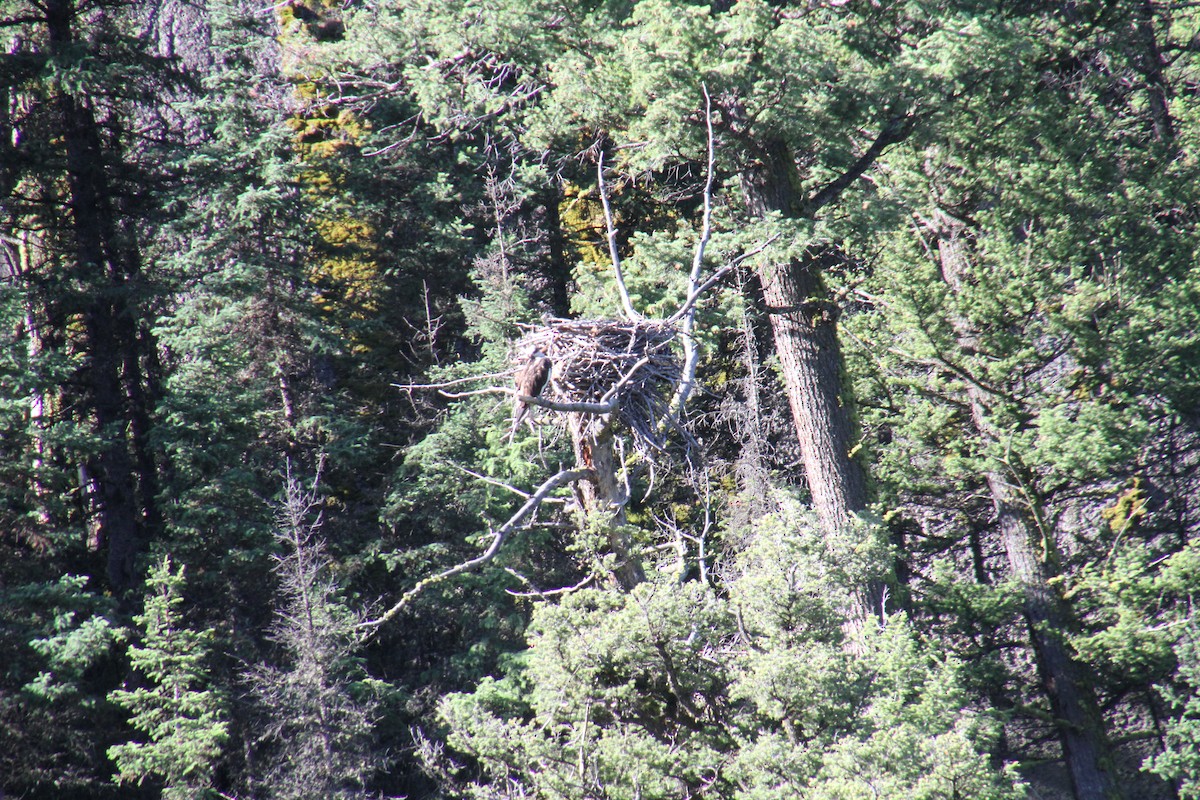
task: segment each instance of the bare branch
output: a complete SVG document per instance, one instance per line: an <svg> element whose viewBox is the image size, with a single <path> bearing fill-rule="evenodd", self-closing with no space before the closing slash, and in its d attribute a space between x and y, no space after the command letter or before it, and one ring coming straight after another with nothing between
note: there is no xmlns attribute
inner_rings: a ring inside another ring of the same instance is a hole
<svg viewBox="0 0 1200 800"><path fill-rule="evenodd" d="M615 279L624 314L629 321L639 321L642 317L633 307L626 287L617 245L617 236L607 192L604 176L604 154L601 149L598 157L597 164L598 187L605 219L609 252L615 275Z"/></svg>
<svg viewBox="0 0 1200 800"><path fill-rule="evenodd" d="M706 85L701 84L705 100L705 117L707 137L707 169L705 187L703 197L703 209L701 235L695 250L689 281L689 292L694 293L699 282L706 248L712 234L712 195L715 176L715 142L712 118L712 107L711 98ZM685 322L685 330L690 334L692 318L690 316Z"/></svg>
<svg viewBox="0 0 1200 800"><path fill-rule="evenodd" d="M761 253L775 241L779 238L778 234L772 236L753 249L742 254L717 271L691 293L687 299L673 315L666 320L666 324L675 324L688 315L700 298L706 292L727 274L747 260Z"/></svg>
<svg viewBox="0 0 1200 800"><path fill-rule="evenodd" d="M402 596L398 602L376 619L364 621L358 625L359 629L376 629L397 616L418 596L431 586L455 576L475 569L489 562L496 556L510 534L515 530L539 507L549 494L564 484L583 479L592 474L591 470L578 469L560 471L546 480L508 521L492 534L493 540L487 549L480 555L420 581Z"/></svg>
<svg viewBox="0 0 1200 800"><path fill-rule="evenodd" d="M451 392L439 391L440 395L449 399L460 399L466 397L488 394L499 394L510 395L515 399L530 405L534 405L556 411L599 414L611 413L615 408L616 404L610 401L598 402L560 402L523 394L511 387L491 386L484 388L462 392Z"/></svg>
<svg viewBox="0 0 1200 800"><path fill-rule="evenodd" d="M436 339L438 331L441 327L441 317L439 316L436 321L432 315L429 297L429 289L427 281L422 279L422 294L426 323L426 335L430 354L434 361L435 365L440 365L440 360L437 355L436 350Z"/></svg>
<svg viewBox="0 0 1200 800"><path fill-rule="evenodd" d="M460 465L454 464L454 468L472 477L485 483L505 489L525 499L531 497L530 493L524 491L512 485L466 468ZM542 501L545 503L562 503L562 500L555 498L547 498Z"/></svg>
<svg viewBox="0 0 1200 800"><path fill-rule="evenodd" d="M438 394L443 397L450 399L459 399L467 397L489 394L503 394L521 397L515 388L498 386L488 386L483 388L458 392L448 392L443 390L439 390Z"/></svg>
<svg viewBox="0 0 1200 800"><path fill-rule="evenodd" d="M876 138L862 156L844 172L817 191L804 204L806 215L811 215L828 203L836 200L841 193L864 173L879 157L888 146L904 141L911 133L917 121L917 116L909 114L892 117L886 122Z"/></svg>
<svg viewBox="0 0 1200 800"><path fill-rule="evenodd" d="M712 120L712 107L711 98L706 85L702 84L705 103L705 118L707 138L707 165L705 186L703 196L703 210L701 231L694 253L688 284L689 297L672 318L672 322L681 320L680 335L684 351L684 362L673 405L675 415L680 416L694 385L699 358L699 351L693 336L695 321L695 306L700 294L698 287L701 278L705 253L712 231L712 192L715 170L715 144Z"/></svg>
<svg viewBox="0 0 1200 800"><path fill-rule="evenodd" d="M519 489L511 485L490 477L458 465L453 465L457 469L462 472L485 483L503 488L526 499L530 498L530 494Z"/></svg>
<svg viewBox="0 0 1200 800"><path fill-rule="evenodd" d="M779 236L773 236L754 249L740 256L719 269L705 281L701 282L705 252L712 235L712 198L716 165L716 147L712 114L712 100L706 85L702 84L705 103L705 117L707 144L706 178L703 199L703 210L701 230L694 253L688 284L688 296L676 312L665 321L670 325L679 324L679 333L684 351L684 362L672 407L674 417L681 417L687 400L694 386L699 359L699 352L694 337L696 305L701 297L727 274L747 259L760 253Z"/></svg>
<svg viewBox="0 0 1200 800"><path fill-rule="evenodd" d="M545 590L540 590L525 576L509 568L505 568L506 572L515 577L526 585L531 587L533 591L525 592L519 592L507 589L506 593L513 597L526 598L534 597L544 599L554 596L574 593L585 587L594 581L596 576L594 574L586 577L580 582L572 586Z"/></svg>
<svg viewBox="0 0 1200 800"><path fill-rule="evenodd" d="M534 405L556 411L595 414L601 415L611 413L616 410L617 404L616 395L635 377L637 372L652 361L652 356L644 356L636 362L626 372L601 398L598 402L563 402L550 400L544 397L524 395L514 388L509 387L493 386L462 392L439 392L442 396L452 399L485 394L505 394L529 405Z"/></svg>
<svg viewBox="0 0 1200 800"><path fill-rule="evenodd" d="M520 368L515 368L499 372L487 373L443 382L427 384L389 384L394 387L406 391L440 389L453 386L477 382L484 379L510 376L518 372ZM449 393L441 393L449 396Z"/></svg>

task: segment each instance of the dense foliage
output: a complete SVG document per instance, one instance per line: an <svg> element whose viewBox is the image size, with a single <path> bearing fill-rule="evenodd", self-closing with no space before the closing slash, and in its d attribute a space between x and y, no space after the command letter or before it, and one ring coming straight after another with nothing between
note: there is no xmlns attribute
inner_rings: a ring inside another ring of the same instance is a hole
<svg viewBox="0 0 1200 800"><path fill-rule="evenodd" d="M554 0L212 1L0 0L0 645L0 796L35 798L647 798L830 799L1200 798L1200 541L1200 7L1182 0L836 0ZM566 334L631 332L605 371L606 343L554 371ZM534 344L549 351L551 389L520 400L510 388ZM652 363L679 380L666 386L631 373Z"/></svg>

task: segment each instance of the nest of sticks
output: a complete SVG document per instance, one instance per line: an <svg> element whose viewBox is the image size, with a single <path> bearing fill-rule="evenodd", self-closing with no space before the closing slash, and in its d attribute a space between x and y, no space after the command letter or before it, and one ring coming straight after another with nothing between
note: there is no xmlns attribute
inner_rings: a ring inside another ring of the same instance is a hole
<svg viewBox="0 0 1200 800"><path fill-rule="evenodd" d="M584 320L552 319L523 336L519 345L521 355L540 347L552 361L551 380L543 396L552 401L567 403L599 403L615 399L614 415L632 432L637 445L660 450L664 447L664 420L668 419L670 402L682 374L680 360L669 345L677 335L674 326L654 321ZM606 423L605 415L582 414L582 434L596 435ZM610 398L609 394L619 383L620 387Z"/></svg>

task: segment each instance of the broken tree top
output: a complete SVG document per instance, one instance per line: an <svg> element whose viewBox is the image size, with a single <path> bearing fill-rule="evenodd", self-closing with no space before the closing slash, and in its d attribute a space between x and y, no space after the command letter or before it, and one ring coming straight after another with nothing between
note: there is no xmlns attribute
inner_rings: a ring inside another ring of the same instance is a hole
<svg viewBox="0 0 1200 800"><path fill-rule="evenodd" d="M655 321L589 320L552 319L528 332L518 343L518 359L539 348L553 363L550 385L543 396L552 401L566 403L599 403L607 401L612 390L617 384L615 414L640 441L657 449L662 447L661 421L666 417L672 395L681 377L681 364L671 345L677 333L675 326ZM582 433L596 433L606 424L601 415L585 415Z"/></svg>

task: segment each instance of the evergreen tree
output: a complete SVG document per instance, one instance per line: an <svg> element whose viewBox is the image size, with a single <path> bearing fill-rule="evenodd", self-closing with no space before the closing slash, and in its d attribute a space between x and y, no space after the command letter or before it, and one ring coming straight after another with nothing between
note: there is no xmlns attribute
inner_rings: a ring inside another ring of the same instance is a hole
<svg viewBox="0 0 1200 800"><path fill-rule="evenodd" d="M190 631L182 620L184 565L173 571L169 558L164 558L147 579L148 590L144 612L133 619L141 630L141 645L128 648L130 665L149 685L112 691L108 699L131 713L130 725L146 738L110 747L107 754L118 767L117 778L121 783L150 781L163 784L163 798L183 800L216 796L211 787L216 767L228 738L223 699L212 685L212 675L206 664L213 638L211 631Z"/></svg>
<svg viewBox="0 0 1200 800"><path fill-rule="evenodd" d="M1153 772L1176 783L1181 798L1192 800L1200 795L1200 669L1195 629L1189 628L1184 634L1177 649L1179 664L1178 675L1181 685L1179 690L1170 691L1166 698L1175 705L1178 715L1167 726L1166 745L1163 752L1153 758L1149 765Z"/></svg>
<svg viewBox="0 0 1200 800"><path fill-rule="evenodd" d="M111 776L111 766L104 758L104 750L122 724L121 714L106 699L107 692L119 681L121 646L130 633L120 624L114 599L89 591L87 577L66 575L50 582L14 583L3 591L4 624L0 627L6 652L10 654L0 687L0 757L4 791L39 798L52 798L67 792L79 796L101 795Z"/></svg>
<svg viewBox="0 0 1200 800"><path fill-rule="evenodd" d="M1167 222L1157 207L1194 208L1190 168L1175 158L1135 93L1125 93L1092 58L1121 52L1114 39L1133 22L1114 8L1089 10L1093 24L1032 10L1003 15L988 30L998 44L1025 55L979 79L962 101L967 114L1014 102L1022 113L992 128L947 120L914 158L898 152L889 157L890 186L908 213L881 246L879 265L859 289L876 313L858 315L862 370L882 381L863 391L881 402L863 416L890 438L881 452L880 477L897 510L894 528L921 549L911 553L911 575L926 572L925 558L936 553L969 567L980 584L965 616L971 651L1002 659L995 633L975 625L994 625L1018 603L1037 676L1023 675L1012 694L994 682L985 689L996 703L1022 705L1035 685L1048 706L1076 798L1122 797L1132 779L1121 771L1102 708L1144 701L1147 692L1122 679L1107 685L1075 648L1094 623L1070 586L1073 572L1113 558L1095 537L1113 542L1106 518L1134 500L1153 430L1162 424L1163 394L1126 370L1143 347L1127 334L1148 327L1185 348L1190 337L1159 313L1152 297L1161 281L1191 283L1192 263L1177 246L1195 235L1191 223ZM1159 553L1173 545L1134 525L1115 536L1139 536L1141 545ZM1038 722L1023 718L1011 730L1022 740ZM968 596L941 585L932 594Z"/></svg>
<svg viewBox="0 0 1200 800"><path fill-rule="evenodd" d="M354 655L358 645L360 619L338 599L338 588L330 575L331 564L319 535L321 516L312 518L319 504L315 490L306 490L289 473L278 515L276 538L284 553L278 557L275 571L279 581L279 604L270 636L280 651L275 659L254 669L248 677L260 711L261 727L254 760L264 766L259 778L263 790L271 798L366 798L369 781L386 760L373 746L380 684L367 679Z"/></svg>
<svg viewBox="0 0 1200 800"><path fill-rule="evenodd" d="M56 356L73 364L73 376L55 391L31 386L29 437L39 455L33 466L68 463L70 479L87 502L68 518L72 526L91 525L90 547L103 552L109 586L122 593L135 581L135 559L147 537L162 532L158 498L160 460L152 447L153 400L158 390L157 354L148 319L159 287L143 260L143 238L162 218L149 198L132 187L161 188L171 181L160 165L174 142L170 131L146 122L167 106L167 94L181 79L165 60L151 56L134 32L137 10L121 4L81 5L67 0L48 4L9 3L14 37L0 67L7 95L4 228L8 274L24 307L18 335L36 361ZM23 479L33 497L46 496L53 486L49 475L37 470ZM77 431L54 431L60 423ZM40 509L44 522L52 509Z"/></svg>
<svg viewBox="0 0 1200 800"><path fill-rule="evenodd" d="M0 650L0 792L30 797L435 794L484 797L1017 798L1024 779L1038 796L1171 798L1196 795L1195 544L1200 518L1198 375L1196 8L1175 2L703 2L699 0L288 2L267 12L245 0L188 4L0 0L0 509ZM685 420L691 453L622 454L618 430L573 452L553 411L507 437L509 402L474 390L509 380L516 340L545 316L656 318L682 301L698 240L711 233L701 268L754 252L703 298L686 354L702 353ZM555 493L517 531L499 528L550 473L600 451L629 482ZM329 453L322 498L288 479L278 520L270 514L284 460L310 471ZM417 584L424 591L365 640L362 609ZM431 584L424 580L504 542L480 569ZM155 564L143 613L128 622L148 555ZM451 381L454 402L402 385ZM278 593L262 581L275 552Z"/></svg>
<svg viewBox="0 0 1200 800"><path fill-rule="evenodd" d="M817 520L790 497L778 495L776 511L742 534L748 546L735 558L719 591L700 583L648 582L625 594L586 589L535 610L527 651L509 660L504 678L484 680L471 695L450 695L441 707L453 747L476 759L485 772L468 790L471 797L623 798L627 797L820 798L874 796L917 798L1018 798L1022 793L1010 770L995 770L984 753L996 731L994 721L973 711L962 687L961 665L919 642L904 618L893 618L882 630L869 634L855 654L842 647L845 602L862 579L886 566L887 551L863 552L852 533L832 542Z"/></svg>

